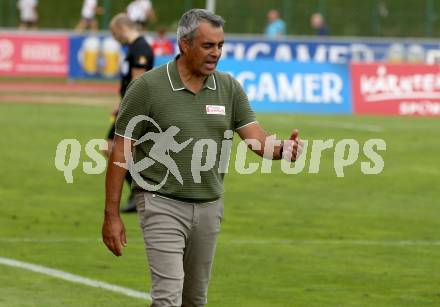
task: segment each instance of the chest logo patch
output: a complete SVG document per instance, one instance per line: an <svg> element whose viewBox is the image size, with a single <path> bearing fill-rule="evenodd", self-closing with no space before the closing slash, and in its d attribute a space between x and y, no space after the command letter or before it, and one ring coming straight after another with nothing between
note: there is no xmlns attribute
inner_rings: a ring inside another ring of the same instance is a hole
<svg viewBox="0 0 440 307"><path fill-rule="evenodd" d="M225 110L225 106L217 105L206 105L206 114L222 115L226 115Z"/></svg>

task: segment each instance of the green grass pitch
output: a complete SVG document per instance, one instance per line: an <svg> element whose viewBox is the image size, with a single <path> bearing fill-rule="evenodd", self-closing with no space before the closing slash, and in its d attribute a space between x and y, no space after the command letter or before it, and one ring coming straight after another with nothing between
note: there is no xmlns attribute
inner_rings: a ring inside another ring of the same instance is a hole
<svg viewBox="0 0 440 307"><path fill-rule="evenodd" d="M359 162L366 160L363 156L353 165L345 168L345 178L337 178L333 169L333 150L323 153L320 174L285 175L281 172L279 162L274 162L272 174L239 175L231 168L225 180L225 215L219 240L208 300L210 307L221 306L278 307L293 306L440 306L440 191L439 187L440 171L440 120L431 118L365 117L258 114L258 119L268 131L287 138L292 128L297 127L304 139L334 139L353 138L362 143L371 138L383 138L387 143L387 151L381 153L385 161L384 171L378 175L362 175ZM0 256L45 266L140 291L149 291L150 282L142 240L135 215L124 215L129 244L121 258L113 257L99 240L102 220L104 193L104 175L85 175L80 168L74 171L74 184L65 183L63 174L54 168L55 147L63 138L77 138L84 147L88 139L105 137L109 108L92 106L8 104L3 102L0 106L0 172ZM68 282L17 268L0 265L0 306L147 306L145 301L102 290ZM89 161L83 150L80 162ZM252 161L261 161L253 156Z"/></svg>

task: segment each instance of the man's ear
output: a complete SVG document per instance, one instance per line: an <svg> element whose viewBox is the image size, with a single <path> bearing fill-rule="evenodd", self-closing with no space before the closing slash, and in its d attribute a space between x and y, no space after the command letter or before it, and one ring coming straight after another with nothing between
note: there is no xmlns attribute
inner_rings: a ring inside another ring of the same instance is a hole
<svg viewBox="0 0 440 307"><path fill-rule="evenodd" d="M179 45L181 53L183 54L187 54L190 47L190 44L188 40L186 39L182 39Z"/></svg>

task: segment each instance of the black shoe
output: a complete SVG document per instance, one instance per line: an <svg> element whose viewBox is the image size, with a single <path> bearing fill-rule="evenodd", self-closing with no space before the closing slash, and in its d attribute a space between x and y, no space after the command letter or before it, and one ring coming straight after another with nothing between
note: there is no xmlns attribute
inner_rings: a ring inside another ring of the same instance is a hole
<svg viewBox="0 0 440 307"><path fill-rule="evenodd" d="M126 207L121 208L120 211L120 212L125 213L137 212L135 199L133 193L129 198L125 206Z"/></svg>

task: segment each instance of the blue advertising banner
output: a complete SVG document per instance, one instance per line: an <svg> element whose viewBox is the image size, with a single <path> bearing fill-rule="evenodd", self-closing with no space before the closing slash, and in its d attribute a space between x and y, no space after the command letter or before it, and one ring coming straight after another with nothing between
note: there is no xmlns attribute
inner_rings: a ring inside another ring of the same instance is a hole
<svg viewBox="0 0 440 307"><path fill-rule="evenodd" d="M354 62L379 62L431 64L440 63L440 42L436 41L432 41L411 39L368 39L322 38L318 39L311 38L269 39L263 37L259 39L251 39L232 37L227 35L223 47L223 51L222 55L224 59L246 60L251 61L259 59L270 59L287 62L291 61L344 64ZM170 39L175 46L175 50L178 50L175 38Z"/></svg>
<svg viewBox="0 0 440 307"><path fill-rule="evenodd" d="M390 39L376 40L346 39L327 38L323 39L306 39L302 38L298 39L280 40L254 39L242 39L225 37L227 38L223 47L223 58L227 59L244 60L252 61L258 59L273 59L277 61L286 61L329 63L343 64L353 62L389 62L400 63L404 62L417 63L426 63L431 64L440 63L440 43L428 41Z"/></svg>
<svg viewBox="0 0 440 307"><path fill-rule="evenodd" d="M440 43L433 41L390 39L375 40L326 38L322 39L307 38L271 40L263 38L259 39L247 39L227 36L223 48L222 59L231 59L241 61L272 60L283 62L320 63L345 64L355 62L420 63L426 63L431 64L440 63ZM124 50L108 33L100 33L95 36L79 35L72 35L70 39L69 62L69 77L73 79L101 78L112 79L118 78L121 64L125 55ZM166 61L158 57L155 62L156 66L162 64ZM174 44L176 39L171 39Z"/></svg>
<svg viewBox="0 0 440 307"><path fill-rule="evenodd" d="M225 59L243 60L252 61L262 59L272 59L278 61L316 62L321 63L334 63L339 64L350 63L351 61L364 62L385 61L390 56L398 56L387 53L393 52L392 44L387 42L381 43L373 43L348 41L344 41L336 39L320 40L320 41L309 39L295 40L297 39L283 40L278 39L272 40L264 38L258 39L243 39L230 37L226 37L221 56ZM175 45L175 38L173 42Z"/></svg>
<svg viewBox="0 0 440 307"><path fill-rule="evenodd" d="M258 112L290 112L313 113L352 113L351 96L351 89L348 65L334 64L302 63L294 62L284 63L271 60L245 61L225 60L219 62L218 70L229 73L240 82L248 96L254 110Z"/></svg>
<svg viewBox="0 0 440 307"><path fill-rule="evenodd" d="M101 78L110 79L114 79L119 77L120 66L124 58L124 51L120 44L109 35L105 36L101 35L95 36L78 35L70 38L69 74L69 78L74 79L86 79L90 78L97 79Z"/></svg>
<svg viewBox="0 0 440 307"><path fill-rule="evenodd" d="M117 41L113 39L111 35L95 35L76 35L70 37L69 64L69 79L118 79L120 75L120 68L124 60L126 52L126 47L121 46ZM161 65L169 61L173 57L169 56L155 57L155 66Z"/></svg>

